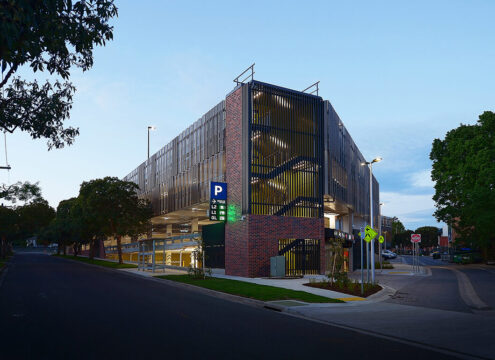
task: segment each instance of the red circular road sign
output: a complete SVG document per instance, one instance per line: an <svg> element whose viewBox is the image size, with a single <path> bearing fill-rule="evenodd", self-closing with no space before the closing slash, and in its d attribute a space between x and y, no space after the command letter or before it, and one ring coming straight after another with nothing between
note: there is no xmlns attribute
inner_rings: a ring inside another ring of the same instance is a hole
<svg viewBox="0 0 495 360"><path fill-rule="evenodd" d="M411 234L411 242L416 243L422 242L421 241L421 234Z"/></svg>

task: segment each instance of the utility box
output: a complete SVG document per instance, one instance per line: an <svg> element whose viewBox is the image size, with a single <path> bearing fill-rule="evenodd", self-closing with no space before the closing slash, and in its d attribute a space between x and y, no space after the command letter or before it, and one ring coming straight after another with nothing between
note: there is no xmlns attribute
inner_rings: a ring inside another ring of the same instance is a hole
<svg viewBox="0 0 495 360"><path fill-rule="evenodd" d="M270 276L273 277L285 277L285 257L283 256L275 256L270 258Z"/></svg>

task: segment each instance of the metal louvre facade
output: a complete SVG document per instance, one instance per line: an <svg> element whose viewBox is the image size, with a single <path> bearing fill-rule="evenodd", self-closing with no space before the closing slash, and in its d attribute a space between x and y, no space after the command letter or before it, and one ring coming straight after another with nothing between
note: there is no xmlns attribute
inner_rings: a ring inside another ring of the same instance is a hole
<svg viewBox="0 0 495 360"><path fill-rule="evenodd" d="M252 80L249 87L250 99L248 142L249 146L249 213L259 215L268 215L319 218L323 216L323 103L320 97L290 90Z"/></svg>
<svg viewBox="0 0 495 360"><path fill-rule="evenodd" d="M209 198L209 181L225 181L225 115L224 110L226 102L222 101L151 157L123 179L137 183L140 189L140 196L146 197L151 201L155 216L178 210L202 202L207 202Z"/></svg>
<svg viewBox="0 0 495 360"><path fill-rule="evenodd" d="M325 154L325 169L324 182L325 194L330 196L334 200L342 202L354 210L355 215L369 216L369 171L368 166L360 165L366 161L329 101L325 101L325 136L324 140ZM379 209L379 185L374 177L372 184L374 197L373 206L373 210L376 215L374 223L377 224Z"/></svg>

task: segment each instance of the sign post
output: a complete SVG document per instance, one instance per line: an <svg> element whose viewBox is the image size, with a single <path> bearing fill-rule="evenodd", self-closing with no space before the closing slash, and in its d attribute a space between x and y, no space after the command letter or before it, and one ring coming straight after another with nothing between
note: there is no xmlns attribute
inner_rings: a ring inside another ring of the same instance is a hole
<svg viewBox="0 0 495 360"><path fill-rule="evenodd" d="M380 268L380 272L382 272L383 265L382 264L382 245L384 242L384 238L381 234L378 239L379 241L379 256Z"/></svg>
<svg viewBox="0 0 495 360"><path fill-rule="evenodd" d="M419 244L421 241L421 234L411 234L411 241L413 245L413 268L415 272L419 272Z"/></svg>
<svg viewBox="0 0 495 360"><path fill-rule="evenodd" d="M360 250L361 264L361 294L364 295L364 272L363 265L364 267L363 260L363 240L365 236L365 230L363 226L362 228L361 226L359 235L360 237L360 246L361 252Z"/></svg>
<svg viewBox="0 0 495 360"><path fill-rule="evenodd" d="M370 226L368 224L365 228L365 238L364 240L368 243L374 244L374 240L378 233ZM369 262L370 258L371 258L372 280L371 278L373 285L375 281L374 264L374 246L371 246L371 251L366 253L367 254L371 253L371 257L368 255L368 264L367 269L368 267L368 273L367 280L369 283L369 270L370 266ZM367 251L368 249L368 244L367 246Z"/></svg>

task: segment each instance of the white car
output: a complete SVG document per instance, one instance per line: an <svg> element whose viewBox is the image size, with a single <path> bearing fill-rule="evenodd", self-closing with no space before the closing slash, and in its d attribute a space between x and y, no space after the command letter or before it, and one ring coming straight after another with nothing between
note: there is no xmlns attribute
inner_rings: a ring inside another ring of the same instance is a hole
<svg viewBox="0 0 495 360"><path fill-rule="evenodd" d="M382 257L385 259L393 259L397 257L397 254L389 250L383 250L382 253Z"/></svg>

